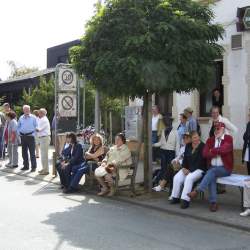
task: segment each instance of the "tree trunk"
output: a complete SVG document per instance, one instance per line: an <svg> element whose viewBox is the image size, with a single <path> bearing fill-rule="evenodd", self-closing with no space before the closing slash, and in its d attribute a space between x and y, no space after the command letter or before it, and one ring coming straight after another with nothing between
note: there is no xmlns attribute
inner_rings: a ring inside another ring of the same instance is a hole
<svg viewBox="0 0 250 250"><path fill-rule="evenodd" d="M110 139L110 143L112 146L113 136L113 124L112 115L112 111L110 111L109 114L110 128L110 136L109 141Z"/></svg>
<svg viewBox="0 0 250 250"><path fill-rule="evenodd" d="M95 132L99 132L100 130L100 94L98 90L96 90L95 97Z"/></svg>
<svg viewBox="0 0 250 250"><path fill-rule="evenodd" d="M144 188L149 192L153 191L152 190L152 116L151 112L152 108L152 97L151 93L147 92L146 92L144 96L144 107L143 118L144 138Z"/></svg>
<svg viewBox="0 0 250 250"><path fill-rule="evenodd" d="M104 122L104 130L106 137L107 141L109 139L107 138L108 132L108 111L106 110L104 110L104 118L103 116Z"/></svg>

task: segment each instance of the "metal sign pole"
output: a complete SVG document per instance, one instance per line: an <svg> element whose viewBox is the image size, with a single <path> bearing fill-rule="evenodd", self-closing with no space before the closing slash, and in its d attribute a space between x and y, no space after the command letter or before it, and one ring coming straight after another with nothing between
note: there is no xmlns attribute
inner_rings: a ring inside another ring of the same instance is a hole
<svg viewBox="0 0 250 250"><path fill-rule="evenodd" d="M81 131L80 130L80 80L77 80L77 132Z"/></svg>
<svg viewBox="0 0 250 250"><path fill-rule="evenodd" d="M55 123L54 137L54 142L55 152L53 154L53 163L52 174L55 178L57 176L56 167L56 165L55 167L57 156L61 153L59 152L58 151L58 143L57 139L58 137L57 133L58 133L57 129L58 123L58 96L57 92L58 86L58 67L56 67L55 76L54 90L55 95L54 110Z"/></svg>
<svg viewBox="0 0 250 250"><path fill-rule="evenodd" d="M83 123L83 128L85 128L85 107L86 109L85 104L85 99L86 95L85 84L83 86L83 94L82 107L83 111L82 109L83 114L82 125Z"/></svg>

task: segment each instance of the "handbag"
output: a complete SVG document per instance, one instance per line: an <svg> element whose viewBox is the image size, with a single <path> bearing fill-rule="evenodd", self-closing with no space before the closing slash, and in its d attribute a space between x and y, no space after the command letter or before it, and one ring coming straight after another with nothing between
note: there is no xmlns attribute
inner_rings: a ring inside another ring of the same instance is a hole
<svg viewBox="0 0 250 250"><path fill-rule="evenodd" d="M98 177L104 177L107 173L108 175L108 173L105 168L106 167L101 166L95 169L95 176Z"/></svg>

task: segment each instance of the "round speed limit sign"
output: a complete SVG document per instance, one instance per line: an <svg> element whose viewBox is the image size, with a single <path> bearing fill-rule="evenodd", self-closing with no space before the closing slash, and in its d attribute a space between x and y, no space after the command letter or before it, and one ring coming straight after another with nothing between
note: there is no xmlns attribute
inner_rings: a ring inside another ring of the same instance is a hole
<svg viewBox="0 0 250 250"><path fill-rule="evenodd" d="M77 77L76 73L72 68L68 67L59 67L58 72L58 83L59 91L76 91L77 85Z"/></svg>
<svg viewBox="0 0 250 250"><path fill-rule="evenodd" d="M62 80L64 84L69 85L73 82L74 77L72 72L68 70L64 70L66 71L63 71L62 76Z"/></svg>

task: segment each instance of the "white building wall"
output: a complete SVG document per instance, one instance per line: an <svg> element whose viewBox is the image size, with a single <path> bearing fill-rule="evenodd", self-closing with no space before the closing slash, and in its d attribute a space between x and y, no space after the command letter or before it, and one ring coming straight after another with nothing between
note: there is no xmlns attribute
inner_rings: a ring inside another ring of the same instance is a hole
<svg viewBox="0 0 250 250"><path fill-rule="evenodd" d="M223 41L219 42L226 48L224 59L224 73L223 82L225 91L224 95L227 102L225 102L224 112L233 123L238 127L239 131L235 138L235 149L241 149L243 143L242 138L248 118L247 117L249 102L248 87L247 76L249 69L247 65L250 58L246 41L249 40L250 35L248 31L243 33L243 49L237 50L231 50L231 36L237 34L241 34L236 31L236 16L238 7L244 7L250 5L250 0L220 0L213 8L215 15L215 22L223 25L225 30L225 35Z"/></svg>
<svg viewBox="0 0 250 250"><path fill-rule="evenodd" d="M243 32L243 49L237 50L231 50L231 35L239 34L236 29L237 13L237 8L240 7L250 6L250 0L221 0L211 7L215 14L215 18L214 22L223 25L225 32L224 39L218 42L225 47L225 54L223 59L224 67L224 74L223 78L224 90L224 97L225 101L223 109L223 113L237 126L239 130L238 134L234 138L235 149L241 149L243 143L242 138L248 119L249 102L250 96L249 90L250 82L250 31ZM175 117L182 112L185 107L190 106L198 113L199 99L194 93L190 95L183 95L175 94L174 99L176 103L173 108L173 116ZM208 119L206 120L201 120L200 123L202 130L202 139L205 141L208 136L209 129L208 124Z"/></svg>

